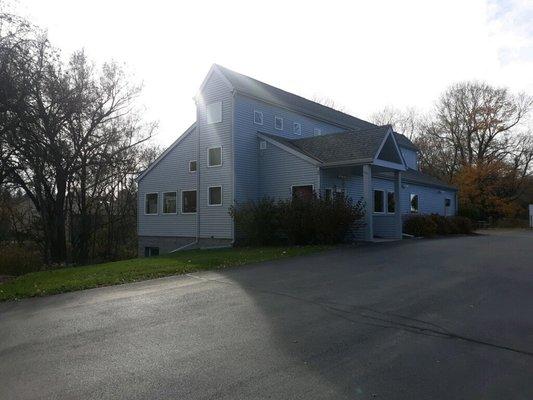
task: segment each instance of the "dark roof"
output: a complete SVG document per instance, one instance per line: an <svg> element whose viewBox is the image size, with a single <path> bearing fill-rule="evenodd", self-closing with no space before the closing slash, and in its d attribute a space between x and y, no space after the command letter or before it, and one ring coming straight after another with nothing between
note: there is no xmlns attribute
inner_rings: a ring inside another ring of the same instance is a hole
<svg viewBox="0 0 533 400"><path fill-rule="evenodd" d="M412 149L416 151L419 150L417 146L408 138L404 135L396 132L394 132L396 141L397 141L398 146Z"/></svg>
<svg viewBox="0 0 533 400"><path fill-rule="evenodd" d="M377 127L377 125L307 99L275 87L242 74L236 72L219 65L216 65L220 72L225 76L236 91L254 97L283 106L296 111L311 115L354 130L359 130L373 128ZM395 133L397 142L399 146L410 148L417 150L417 148L408 138L401 134Z"/></svg>
<svg viewBox="0 0 533 400"><path fill-rule="evenodd" d="M277 104L284 106L291 109L327 120L352 129L365 129L375 127L376 125L326 106L280 89L247 76L217 65L218 68L229 81L236 91Z"/></svg>
<svg viewBox="0 0 533 400"><path fill-rule="evenodd" d="M262 133L261 134L292 148L297 151L322 163L329 163L353 161L355 163L359 161L372 160L375 156L388 131L391 126L386 125L380 127L376 126L373 128L355 131L335 133L306 138L294 139L287 139L274 135Z"/></svg>
<svg viewBox="0 0 533 400"><path fill-rule="evenodd" d="M448 189L457 190L455 186L449 184L437 178L417 170L410 169L402 172L402 180L413 182L425 185L434 186L440 187ZM385 172L378 175L387 178L393 178L393 172Z"/></svg>

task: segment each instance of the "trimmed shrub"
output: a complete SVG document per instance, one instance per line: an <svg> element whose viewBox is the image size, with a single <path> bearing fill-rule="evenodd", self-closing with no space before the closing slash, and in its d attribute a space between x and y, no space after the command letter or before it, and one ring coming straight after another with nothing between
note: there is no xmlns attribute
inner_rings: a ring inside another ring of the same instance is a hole
<svg viewBox="0 0 533 400"><path fill-rule="evenodd" d="M473 226L471 220L465 217L456 216L450 217L446 217L441 215L434 214L430 215L419 215L408 218L404 223L404 232L416 236L429 237L437 235L464 234L471 234L473 231Z"/></svg>
<svg viewBox="0 0 533 400"><path fill-rule="evenodd" d="M412 216L405 220L404 224L403 231L408 234L419 237L429 237L433 236L437 234L437 225L431 217L426 215L415 215L417 216Z"/></svg>
<svg viewBox="0 0 533 400"><path fill-rule="evenodd" d="M360 225L363 218L364 210L361 202L354 204L349 198L338 195L334 199L328 200L314 196L309 198L296 197L290 200L275 201L271 199L263 199L258 202L247 202L231 208L230 213L234 220L238 234L238 240L239 244L258 245L285 243L298 245L313 244L331 244L343 242L349 235L350 231Z"/></svg>

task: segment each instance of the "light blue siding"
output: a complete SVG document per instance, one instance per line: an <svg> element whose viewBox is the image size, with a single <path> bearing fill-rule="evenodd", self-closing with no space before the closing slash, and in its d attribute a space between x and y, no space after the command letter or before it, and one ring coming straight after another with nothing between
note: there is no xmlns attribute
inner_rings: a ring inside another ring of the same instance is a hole
<svg viewBox="0 0 533 400"><path fill-rule="evenodd" d="M386 180L377 178L373 178L372 182L373 190L384 190L384 213L381 214L373 213L373 228L374 236L385 238L394 238L396 235L394 213L391 214L387 212L387 192L394 192L394 182L390 180Z"/></svg>
<svg viewBox="0 0 533 400"><path fill-rule="evenodd" d="M445 211L445 199L449 198L451 202L451 206L447 214L450 215L455 215L457 212L456 199L455 192L451 190L439 189L440 188L419 185L408 182L404 182L402 192L402 213L406 215L415 215L418 213L412 213L410 209L410 194L419 194L419 210L418 214L433 214L446 215Z"/></svg>
<svg viewBox="0 0 533 400"><path fill-rule="evenodd" d="M267 149L260 150L259 159L259 178L258 182L259 192L259 197L269 197L277 199L287 199L291 197L293 185L312 185L315 191L318 190L319 180L319 172L318 167L270 143L267 143Z"/></svg>
<svg viewBox="0 0 533 400"><path fill-rule="evenodd" d="M418 161L417 152L411 149L403 148L405 147L400 147L400 150L408 168L416 170L418 170Z"/></svg>
<svg viewBox="0 0 533 400"><path fill-rule="evenodd" d="M200 171L199 209L200 213L200 237L233 238L233 221L229 214L229 208L233 203L233 149L232 136L233 114L233 97L231 89L220 75L215 72L210 77L204 86L197 103L198 124L200 137L200 151L198 167ZM222 101L222 121L214 124L207 124L206 111L207 105L218 101ZM209 148L222 146L222 166L216 167L208 167L207 154ZM222 186L222 206L208 206L208 190L209 186Z"/></svg>
<svg viewBox="0 0 533 400"><path fill-rule="evenodd" d="M264 192L257 183L259 174L258 148L257 131L293 138L312 136L315 128L320 128L323 134L339 132L342 128L292 112L246 96L235 94L235 116L234 133L235 155L235 198L237 202L244 202L248 200L255 200ZM274 128L274 116L281 116L284 121L284 129L281 131ZM263 115L263 125L254 124L254 110L262 111ZM301 123L302 135L292 134L293 122Z"/></svg>
<svg viewBox="0 0 533 400"><path fill-rule="evenodd" d="M181 214L181 190L191 190L196 188L196 173L189 173L189 161L195 159L197 142L196 131L190 133L185 137L138 182L138 236L181 236L194 237L196 233L196 215ZM162 214L162 192L174 192L178 192L177 200L178 214ZM145 215L145 194L158 192L158 215Z"/></svg>

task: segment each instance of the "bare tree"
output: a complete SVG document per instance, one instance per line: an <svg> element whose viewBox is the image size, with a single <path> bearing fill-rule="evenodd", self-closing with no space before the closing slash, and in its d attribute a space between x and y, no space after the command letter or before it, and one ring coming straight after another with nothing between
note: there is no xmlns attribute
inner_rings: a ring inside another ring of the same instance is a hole
<svg viewBox="0 0 533 400"><path fill-rule="evenodd" d="M414 108L407 108L404 110L389 106L371 115L370 120L373 123L377 125L391 125L396 132L403 134L413 141L421 131L425 122L424 117Z"/></svg>
<svg viewBox="0 0 533 400"><path fill-rule="evenodd" d="M315 102L336 110L341 112L348 113L347 108L334 101L334 100L326 96L324 96L314 95L312 99Z"/></svg>
<svg viewBox="0 0 533 400"><path fill-rule="evenodd" d="M88 197L98 197L97 188L104 182L119 178L110 172L116 173L118 167L138 145L150 137L155 125L142 125L140 116L134 106L140 87L129 84L122 70L115 64L106 64L98 71L87 60L83 52L74 53L68 65L63 64L58 50L52 47L43 33L36 29L20 29L18 35L3 36L0 42L0 70L4 85L0 85L0 148L2 152L2 169L7 183L23 190L34 205L41 219L44 234L47 261L62 262L67 258L66 235L66 202L68 193L76 193L79 199L78 208L80 219L84 219L90 207ZM86 246L87 240L85 229L88 225L83 221L80 246ZM82 258L86 258L87 250L82 248ZM129 164L123 169L132 168Z"/></svg>

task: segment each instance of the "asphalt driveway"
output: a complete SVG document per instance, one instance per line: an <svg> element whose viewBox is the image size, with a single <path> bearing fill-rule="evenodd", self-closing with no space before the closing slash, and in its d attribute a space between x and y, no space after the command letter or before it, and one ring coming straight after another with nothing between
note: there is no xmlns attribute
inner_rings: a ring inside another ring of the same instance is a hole
<svg viewBox="0 0 533 400"><path fill-rule="evenodd" d="M388 243L341 249L321 254L233 269L222 273L201 273L10 303L0 304L0 399L77 399L81 398L168 399L533 399L533 232L511 231L478 236Z"/></svg>

